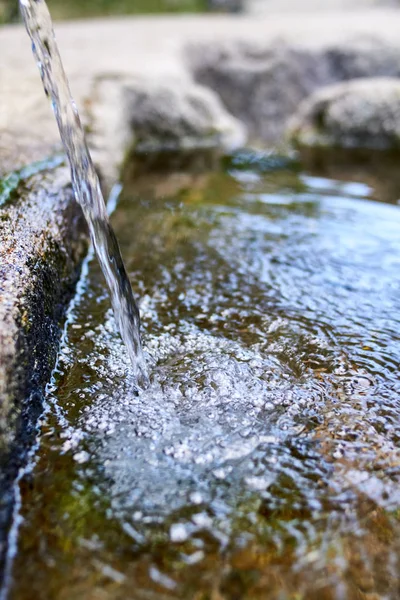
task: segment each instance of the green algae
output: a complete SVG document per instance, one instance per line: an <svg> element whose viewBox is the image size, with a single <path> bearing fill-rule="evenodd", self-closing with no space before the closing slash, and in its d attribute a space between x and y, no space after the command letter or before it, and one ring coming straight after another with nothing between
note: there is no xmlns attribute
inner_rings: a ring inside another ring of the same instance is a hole
<svg viewBox="0 0 400 600"><path fill-rule="evenodd" d="M50 171L64 163L64 156L57 156L45 160L36 162L26 166L17 171L12 172L0 179L0 207L4 206L7 202L20 196L18 189L20 185L31 177L42 172Z"/></svg>

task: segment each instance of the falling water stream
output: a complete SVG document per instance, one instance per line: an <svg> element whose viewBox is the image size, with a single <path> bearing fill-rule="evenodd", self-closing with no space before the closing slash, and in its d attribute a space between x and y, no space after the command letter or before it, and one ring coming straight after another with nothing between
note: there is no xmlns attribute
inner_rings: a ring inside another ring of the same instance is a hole
<svg viewBox="0 0 400 600"><path fill-rule="evenodd" d="M144 388L147 382L146 369L141 347L139 313L121 255L116 237L110 225L98 177L90 155L76 105L72 97L55 38L50 14L45 0L20 0L20 8L27 30L32 42L33 53L37 60L45 92L51 99L53 109L70 166L74 193L84 213L89 228L90 236L110 292L112 305L117 320L120 333L127 347L137 381Z"/></svg>
<svg viewBox="0 0 400 600"><path fill-rule="evenodd" d="M138 333L138 316L79 123L68 92L45 3L24 0L21 7L40 63L44 83L55 101L55 111L70 160L74 185L91 227L92 237L112 290L114 315L109 308L107 288L97 263L84 272L66 324L58 362L47 390L38 446L19 485L20 505L6 591L10 600L285 600L398 600L400 596L400 206L396 167L375 178L368 171L353 176L346 159L346 178L314 171L255 152L237 153L220 170L196 176L180 173L126 182L112 218L141 307L146 346L155 358L149 384L139 397L126 376L129 361L117 331L121 330L137 368L143 370ZM33 174L36 184L45 175Z"/></svg>

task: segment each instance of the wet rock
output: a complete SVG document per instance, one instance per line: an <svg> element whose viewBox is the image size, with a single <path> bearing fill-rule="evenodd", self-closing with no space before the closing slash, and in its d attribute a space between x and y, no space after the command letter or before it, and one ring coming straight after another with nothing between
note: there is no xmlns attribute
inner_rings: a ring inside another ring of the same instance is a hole
<svg viewBox="0 0 400 600"><path fill-rule="evenodd" d="M108 77L97 82L94 94L95 100L91 109L93 127L91 137L95 152L94 156L104 176L114 180L128 151L136 161L144 162L153 169L167 169L200 162L207 164L210 156L239 147L246 141L246 133L244 125L228 113L215 93L190 81L149 80L142 78L124 78Z"/></svg>
<svg viewBox="0 0 400 600"><path fill-rule="evenodd" d="M355 80L330 86L317 92L304 102L299 109L290 126L290 135L297 145L304 147L322 147L387 149L398 149L400 145L400 80L392 78L367 79Z"/></svg>
<svg viewBox="0 0 400 600"><path fill-rule="evenodd" d="M251 138L275 143L282 135L288 120L298 108L299 103L318 89L329 84L361 77L396 76L400 74L400 49L382 42L374 38L363 38L352 42L308 47L281 42L265 45L247 42L227 42L210 45L192 45L188 52L190 66L197 81L210 87L218 93L228 110L247 125Z"/></svg>
<svg viewBox="0 0 400 600"><path fill-rule="evenodd" d="M51 172L41 173L13 189L13 181L19 182L16 175L3 182L0 209L0 488L0 572L4 553L4 527L8 521L12 495L11 484L22 462L26 448L35 433L35 420L41 411L43 391L55 362L60 332L59 325L65 313L66 304L73 292L79 272L79 267L87 246L82 213L75 201L68 183L68 171L61 167Z"/></svg>

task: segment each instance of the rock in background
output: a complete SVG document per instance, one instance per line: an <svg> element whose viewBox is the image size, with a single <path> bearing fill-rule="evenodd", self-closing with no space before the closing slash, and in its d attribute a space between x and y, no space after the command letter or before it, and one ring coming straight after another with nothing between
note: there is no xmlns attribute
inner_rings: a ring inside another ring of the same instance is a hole
<svg viewBox="0 0 400 600"><path fill-rule="evenodd" d="M103 77L96 82L90 112L90 140L93 150L93 154L108 189L118 178L124 161L125 168L133 171L138 168L155 171L177 169L196 170L206 168L214 163L216 158L245 144L247 137L246 127L226 110L216 93L191 81L161 80L155 81L145 78Z"/></svg>
<svg viewBox="0 0 400 600"><path fill-rule="evenodd" d="M400 149L400 79L388 78L368 78L338 84L324 88L307 99L300 107L290 126L290 133L294 142L300 147L365 148L383 150L393 150Z"/></svg>
<svg viewBox="0 0 400 600"><path fill-rule="evenodd" d="M386 44L375 38L369 37L344 43L310 47L303 45L294 45L281 41L265 45L258 43L232 41L208 46L192 45L189 50L189 64L196 80L214 90L220 96L228 111L247 125L250 137L262 142L279 143L282 139L289 120L297 110L300 103L317 90L331 84L356 78L389 76L397 78L400 74L400 47Z"/></svg>

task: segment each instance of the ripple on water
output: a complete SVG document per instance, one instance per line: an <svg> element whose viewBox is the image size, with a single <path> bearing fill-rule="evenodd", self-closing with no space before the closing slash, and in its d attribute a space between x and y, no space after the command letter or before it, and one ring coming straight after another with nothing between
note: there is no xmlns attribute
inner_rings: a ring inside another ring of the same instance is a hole
<svg viewBox="0 0 400 600"><path fill-rule="evenodd" d="M55 474L70 456L74 494L85 499L90 489L91 509L107 516L93 525L88 511L80 521L87 555L72 545L84 571L88 562L117 585L121 598L131 597L127 591L135 581L137 598L192 597L200 590L225 598L397 598L399 589L400 429L399 339L400 301L398 272L400 209L368 201L369 187L289 174L283 186L283 175L241 171L236 176L214 175L203 190L187 190L167 201L156 197L134 204L127 191L114 220L134 282L141 292L147 356L152 372L150 388L138 396L130 379L128 359L118 337L99 274L93 268L87 291L71 321L52 400L63 418L53 424L38 460L38 486L52 464L54 486L66 486ZM47 550L56 564L64 564L67 541L62 551ZM32 528L42 517L40 510L30 516ZM67 506L66 524L74 517ZM116 598L115 590L104 597Z"/></svg>

